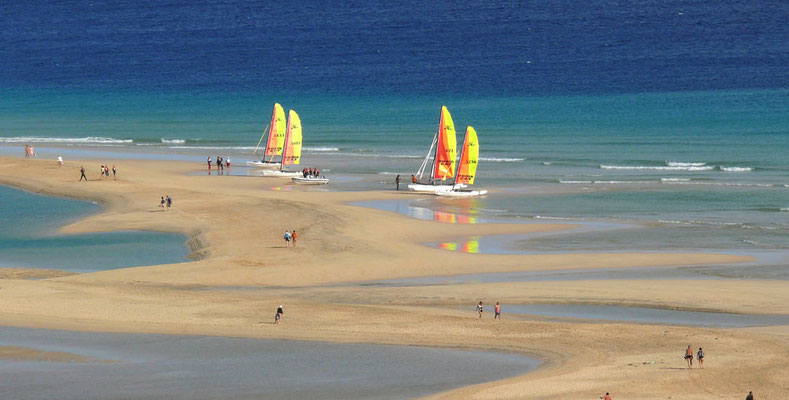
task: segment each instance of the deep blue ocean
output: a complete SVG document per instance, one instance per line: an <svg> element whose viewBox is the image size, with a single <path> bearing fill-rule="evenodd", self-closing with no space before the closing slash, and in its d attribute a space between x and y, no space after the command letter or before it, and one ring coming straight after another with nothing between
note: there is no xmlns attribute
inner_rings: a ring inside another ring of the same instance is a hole
<svg viewBox="0 0 789 400"><path fill-rule="evenodd" d="M295 2L185 1L129 2L34 1L5 3L0 25L0 146L18 149L25 143L36 144L47 158L69 150L72 158L84 156L75 149L140 153L202 161L206 155L230 155L236 163L247 159L267 124L274 101L300 113L304 128L304 164L317 165L336 176L362 174L363 189L390 187L394 174L414 174L429 147L442 103L452 112L459 134L472 124L480 135L481 159L477 186L501 190L481 199L465 202L421 202L434 210L507 218L572 218L647 223L665 230L661 235L645 235L633 247L652 248L687 236L687 247L785 248L789 222L789 3L776 1L690 2L686 1L422 2Z"/></svg>

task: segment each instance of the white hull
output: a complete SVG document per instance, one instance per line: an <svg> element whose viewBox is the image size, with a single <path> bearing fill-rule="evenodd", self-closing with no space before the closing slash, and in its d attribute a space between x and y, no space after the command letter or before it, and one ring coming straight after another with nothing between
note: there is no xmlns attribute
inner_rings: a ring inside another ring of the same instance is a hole
<svg viewBox="0 0 789 400"><path fill-rule="evenodd" d="M450 190L448 191L436 192L435 194L439 196L446 197L474 197L481 196L487 194L488 190Z"/></svg>
<svg viewBox="0 0 789 400"><path fill-rule="evenodd" d="M453 186L451 185L440 185L418 184L409 184L408 187L411 191L430 193L435 193L452 190Z"/></svg>
<svg viewBox="0 0 789 400"><path fill-rule="evenodd" d="M278 169L282 166L280 162L273 162L251 161L247 161L246 164L248 166L263 169Z"/></svg>
<svg viewBox="0 0 789 400"><path fill-rule="evenodd" d="M300 171L291 171L271 170L263 170L263 177L302 177L303 173Z"/></svg>
<svg viewBox="0 0 789 400"><path fill-rule="evenodd" d="M418 192L434 193L443 192L466 187L466 184L448 185L438 185L422 184L416 183L418 184L409 184L408 187L411 190Z"/></svg>
<svg viewBox="0 0 789 400"><path fill-rule="evenodd" d="M294 183L301 184L316 185L327 184L331 181L329 179L325 178L305 177L301 176L299 177L293 177L292 180Z"/></svg>

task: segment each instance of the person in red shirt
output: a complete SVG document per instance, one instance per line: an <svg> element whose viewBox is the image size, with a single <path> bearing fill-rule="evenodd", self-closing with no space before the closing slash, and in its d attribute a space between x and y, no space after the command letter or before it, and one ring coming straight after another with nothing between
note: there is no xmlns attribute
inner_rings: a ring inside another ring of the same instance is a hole
<svg viewBox="0 0 789 400"><path fill-rule="evenodd" d="M608 392L604 395L606 396L600 397L600 398L604 400L612 400L612 398Z"/></svg>
<svg viewBox="0 0 789 400"><path fill-rule="evenodd" d="M497 301L494 308L494 319L500 319L501 310L500 303Z"/></svg>

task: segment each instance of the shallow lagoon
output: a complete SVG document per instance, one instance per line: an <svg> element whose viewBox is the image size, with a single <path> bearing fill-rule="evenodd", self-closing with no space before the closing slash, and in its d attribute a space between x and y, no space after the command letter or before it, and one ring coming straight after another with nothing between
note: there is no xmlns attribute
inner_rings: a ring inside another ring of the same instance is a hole
<svg viewBox="0 0 789 400"><path fill-rule="evenodd" d="M0 185L0 225L6 227L0 233L0 267L13 267L59 269L77 272L88 272L137 266L184 262L189 253L184 235L144 231L128 231L66 235L58 234L57 230L62 226L100 211L100 207L95 203L40 195Z"/></svg>
<svg viewBox="0 0 789 400"><path fill-rule="evenodd" d="M463 386L515 376L536 368L540 362L523 356L503 353L397 346L191 336L72 332L1 327L0 342L6 345L77 354L98 359L94 362L0 361L0 376L6 384L0 386L0 397L23 399L53 398L66 399L218 399L264 398L269 399L397 399L418 397Z"/></svg>
<svg viewBox="0 0 789 400"><path fill-rule="evenodd" d="M652 324L697 326L708 327L741 327L783 325L789 324L789 315L736 314L728 313L690 311L637 307L566 304L537 304L533 305L502 305L502 313L526 314L552 317L631 322Z"/></svg>

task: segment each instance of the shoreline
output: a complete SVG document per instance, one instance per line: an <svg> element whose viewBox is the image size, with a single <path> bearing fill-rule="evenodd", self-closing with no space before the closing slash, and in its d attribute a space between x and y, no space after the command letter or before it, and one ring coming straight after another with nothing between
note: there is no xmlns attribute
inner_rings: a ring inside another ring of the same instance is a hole
<svg viewBox="0 0 789 400"><path fill-rule="evenodd" d="M509 379L460 388L430 398L464 398L474 395L507 399L525 393L538 393L545 398L592 396L607 387L616 393L654 393L653 399L675 391L671 384L655 385L655 378L684 383L683 374L644 369L614 372L609 369L644 352L670 364L677 343L686 343L688 335L706 341L717 335L724 347L746 345L769 349L771 356L754 361L736 352L718 356L728 364L709 373L718 393L746 380L763 392L782 375L769 369L780 364L778 357L789 355L789 348L781 337L748 329L737 330L679 327L639 326L623 323L590 324L511 320L481 323L469 312L414 308L427 298L437 303L474 304L474 299L503 297L509 293L547 299L569 299L580 294L591 299L624 299L647 298L659 302L672 298L680 304L713 304L725 298L732 308L750 307L781 310L787 286L781 282L753 282L733 280L725 285L675 282L659 284L660 296L645 290L655 282L627 282L621 298L611 297L611 290L622 282L531 283L527 285L508 284L375 290L355 287L314 288L317 284L343 283L422 276L454 275L468 271L476 273L605 267L633 268L688 259L687 253L673 256L623 253L538 256L456 254L422 245L444 235L457 237L471 233L508 234L567 229L566 225L548 224L527 227L508 224L450 225L415 220L388 212L344 205L350 198L396 198L394 193L282 192L261 189L261 180L235 178L214 179L186 174L199 166L180 162L138 161L122 166L118 181L77 183L73 161L58 170L51 160L24 160L1 157L0 182L14 186L24 185L57 195L69 194L76 198L102 198L108 205L103 212L64 227L65 232L96 232L132 226L189 235L206 257L192 262L116 270L34 281L0 279L4 297L0 320L3 325L129 332L214 334L226 336L459 347L537 355L546 362L534 371ZM273 309L282 302L288 310L284 324L276 327L259 324L261 309ZM166 217L149 212L161 191L174 195L174 208ZM189 285L224 286L235 283L259 288L251 291L188 290ZM295 227L302 237L296 249L284 249L280 231ZM743 262L743 258L706 254L695 256L693 265L705 260ZM741 375L737 382L726 382L730 374ZM405 300L391 303L395 295Z"/></svg>

